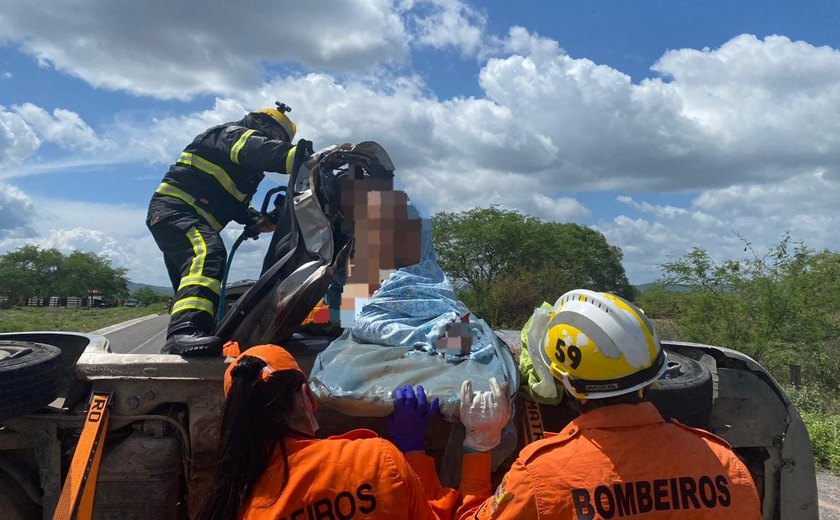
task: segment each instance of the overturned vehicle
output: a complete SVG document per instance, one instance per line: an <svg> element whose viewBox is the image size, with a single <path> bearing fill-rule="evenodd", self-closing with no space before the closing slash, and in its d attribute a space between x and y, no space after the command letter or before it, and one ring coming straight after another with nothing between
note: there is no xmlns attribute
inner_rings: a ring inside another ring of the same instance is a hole
<svg viewBox="0 0 840 520"><path fill-rule="evenodd" d="M494 482L498 482L524 445L562 428L576 413L561 395L547 396L545 388L520 375L534 369L537 358L528 351L528 331L493 331L459 302L434 259L427 228L403 194L393 190L394 165L381 145L371 142L340 146L323 155L313 169L295 172L274 203L279 219L258 280L227 284L218 335L245 348L262 343L281 343L298 359L320 401L318 417L323 437L363 426L385 434L384 419L390 411L390 392L399 384L423 384L429 394L442 397L441 416L434 421L427 435L427 451L435 456L443 484L457 487L464 430L457 418L459 388L462 380L485 381L490 375L508 383L515 396L515 414L493 456ZM186 519L196 515L214 469L222 403L222 378L228 359L113 353L105 336L47 331L0 334L0 518L53 518L56 511L84 517ZM707 429L727 440L749 468L760 492L764 520L818 519L815 467L808 434L799 415L781 387L759 363L736 351L719 346L663 341L670 363L650 397L665 417ZM300 323L318 322L342 324L334 331ZM96 415L107 409L107 421Z"/></svg>

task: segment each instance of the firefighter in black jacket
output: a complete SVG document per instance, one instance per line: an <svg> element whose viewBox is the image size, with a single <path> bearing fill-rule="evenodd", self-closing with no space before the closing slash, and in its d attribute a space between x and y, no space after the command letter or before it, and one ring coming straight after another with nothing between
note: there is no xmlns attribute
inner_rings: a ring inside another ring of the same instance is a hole
<svg viewBox="0 0 840 520"><path fill-rule="evenodd" d="M221 339L213 335L221 282L225 272L226 250L219 233L232 220L244 225L250 237L273 230L273 223L251 206L251 199L266 171L288 174L303 163L312 151L311 142L300 140L297 146L290 144L296 133L296 126L285 113L291 109L278 101L277 108L268 108L247 114L242 120L213 127L198 136L182 152L176 163L172 165L152 197L147 216L147 225L162 252L171 282L176 294L163 352L184 355L220 355Z"/></svg>

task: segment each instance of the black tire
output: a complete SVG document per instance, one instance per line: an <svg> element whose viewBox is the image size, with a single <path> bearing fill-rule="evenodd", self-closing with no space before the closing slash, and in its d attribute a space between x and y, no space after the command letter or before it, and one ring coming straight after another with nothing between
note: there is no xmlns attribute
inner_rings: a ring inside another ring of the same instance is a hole
<svg viewBox="0 0 840 520"><path fill-rule="evenodd" d="M649 400L655 405L666 420L675 419L684 424L695 427L703 428L707 427L713 402L713 383L711 374L708 369L699 362L689 357L672 351L667 351L669 367L656 383L648 387L646 394Z"/></svg>
<svg viewBox="0 0 840 520"><path fill-rule="evenodd" d="M59 394L61 377L60 360L61 350L51 345L33 342L0 340L0 397L0 420L6 419L33 412L52 402Z"/></svg>

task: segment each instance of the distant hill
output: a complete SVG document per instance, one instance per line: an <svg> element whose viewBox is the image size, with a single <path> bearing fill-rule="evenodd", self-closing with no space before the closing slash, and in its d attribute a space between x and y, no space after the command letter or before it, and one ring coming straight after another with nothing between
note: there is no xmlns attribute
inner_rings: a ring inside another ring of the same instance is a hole
<svg viewBox="0 0 840 520"><path fill-rule="evenodd" d="M173 295L172 287L157 286L146 284L130 282L129 281L128 286L129 293L132 294L139 288L147 288L164 295L171 296Z"/></svg>
<svg viewBox="0 0 840 520"><path fill-rule="evenodd" d="M656 283L652 282L651 283L647 283L638 285L634 285L634 288L641 293L645 292L647 290L655 285L655 284Z"/></svg>

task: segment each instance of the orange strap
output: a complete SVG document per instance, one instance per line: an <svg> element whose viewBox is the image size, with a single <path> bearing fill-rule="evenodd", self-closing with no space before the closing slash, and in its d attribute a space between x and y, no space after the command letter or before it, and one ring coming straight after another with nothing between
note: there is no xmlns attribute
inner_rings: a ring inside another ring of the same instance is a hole
<svg viewBox="0 0 840 520"><path fill-rule="evenodd" d="M92 518L94 494L107 429L112 393L96 393L92 394L89 410L54 514L53 520L88 520Z"/></svg>

